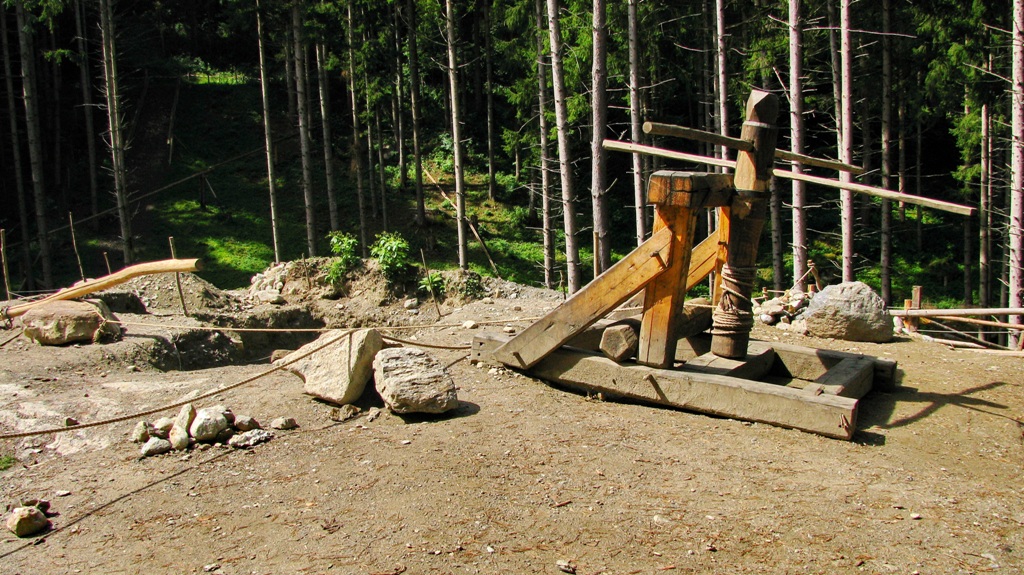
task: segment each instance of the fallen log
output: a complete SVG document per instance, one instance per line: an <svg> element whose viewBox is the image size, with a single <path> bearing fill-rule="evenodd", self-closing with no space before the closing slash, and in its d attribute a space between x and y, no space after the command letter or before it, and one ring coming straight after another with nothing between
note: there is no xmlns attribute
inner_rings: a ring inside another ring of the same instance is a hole
<svg viewBox="0 0 1024 575"><path fill-rule="evenodd" d="M128 281L136 277L160 273L179 272L191 272L201 270L201 263L199 259L172 259L143 263L129 266L112 274L95 279L89 280L59 291L43 299L24 304L9 307L3 311L4 318L13 318L22 315L31 309L55 301L79 298L94 292L103 290Z"/></svg>

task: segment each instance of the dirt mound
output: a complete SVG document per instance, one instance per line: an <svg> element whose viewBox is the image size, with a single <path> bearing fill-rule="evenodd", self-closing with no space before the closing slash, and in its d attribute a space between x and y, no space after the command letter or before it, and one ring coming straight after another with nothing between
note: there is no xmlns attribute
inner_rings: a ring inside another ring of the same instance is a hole
<svg viewBox="0 0 1024 575"><path fill-rule="evenodd" d="M165 273L138 277L116 287L99 293L100 298L114 302L134 296L138 298L148 311L161 310L170 310L181 311L181 302L174 273ZM191 273L180 273L180 280L186 306L189 312L208 310L236 310L241 308L236 297ZM119 304L108 302L117 313Z"/></svg>

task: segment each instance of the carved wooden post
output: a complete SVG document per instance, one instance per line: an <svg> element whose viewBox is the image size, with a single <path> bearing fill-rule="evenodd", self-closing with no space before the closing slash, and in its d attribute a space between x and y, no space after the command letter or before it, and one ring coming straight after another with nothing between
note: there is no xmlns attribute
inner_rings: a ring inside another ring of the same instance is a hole
<svg viewBox="0 0 1024 575"><path fill-rule="evenodd" d="M748 99L746 111L747 115L741 131L741 138L753 143L753 150L738 152L734 184L737 192L728 213L730 227L727 262L721 272L721 297L713 314L713 331L712 352L721 357L740 359L745 357L753 322L751 297L755 275L758 245L765 218L768 195L768 188L775 148L777 130L774 124L778 113L778 98L772 94L755 90Z"/></svg>

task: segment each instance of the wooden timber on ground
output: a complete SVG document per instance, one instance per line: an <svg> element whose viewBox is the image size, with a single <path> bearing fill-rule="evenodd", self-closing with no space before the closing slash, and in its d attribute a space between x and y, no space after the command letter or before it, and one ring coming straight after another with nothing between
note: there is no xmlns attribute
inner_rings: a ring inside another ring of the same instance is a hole
<svg viewBox="0 0 1024 575"><path fill-rule="evenodd" d="M686 365L676 369L662 369L633 364L619 364L605 357L583 350L563 347L548 355L524 373L558 385L580 390L702 413L792 428L848 441L855 431L859 397L848 397L857 390L867 393L863 386L864 369L876 369L870 360L864 360L855 378L838 374L821 385L827 390L807 389L815 382L807 382L804 388L795 387L709 372L703 368L689 370ZM502 334L482 333L474 338L471 356L474 361L496 363L492 352L508 339ZM751 361L764 369L765 357L775 357L770 370L775 371L779 362L770 345L760 342L751 342ZM732 366L734 370L756 369L743 366L743 359ZM813 359L817 350L805 348L803 354ZM841 386L847 393L830 392Z"/></svg>
<svg viewBox="0 0 1024 575"><path fill-rule="evenodd" d="M5 311L5 315L10 318L18 317L31 309L53 301L79 298L94 292L103 290L128 281L136 277L158 273L179 272L193 272L201 269L201 262L197 259L171 259L158 261L142 263L126 267L112 274L83 282L68 288L63 289L45 298L30 303L13 306Z"/></svg>

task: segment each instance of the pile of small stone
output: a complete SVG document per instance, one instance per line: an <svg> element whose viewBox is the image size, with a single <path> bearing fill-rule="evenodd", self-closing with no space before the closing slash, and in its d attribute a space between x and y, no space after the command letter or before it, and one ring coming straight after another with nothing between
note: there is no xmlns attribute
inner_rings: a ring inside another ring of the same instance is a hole
<svg viewBox="0 0 1024 575"><path fill-rule="evenodd" d="M291 262L280 262L255 275L251 279L251 284L248 290L248 298L256 304L267 303L277 305L285 304L285 300L281 294L291 267Z"/></svg>
<svg viewBox="0 0 1024 575"><path fill-rule="evenodd" d="M811 300L812 295L801 291L788 291L781 296L766 300L760 303L755 303L752 311L757 318L766 325L789 324L805 309Z"/></svg>
<svg viewBox="0 0 1024 575"><path fill-rule="evenodd" d="M273 438L273 432L265 430L254 418L246 415L236 415L227 407L219 405L196 410L190 402L183 406L175 418L161 418L152 423L140 420L132 430L131 438L133 442L142 443L141 456L147 457L173 451L183 451L198 445L201 450L217 444L243 449L249 448ZM270 425L276 429L292 429L298 426L293 418L277 418Z"/></svg>

